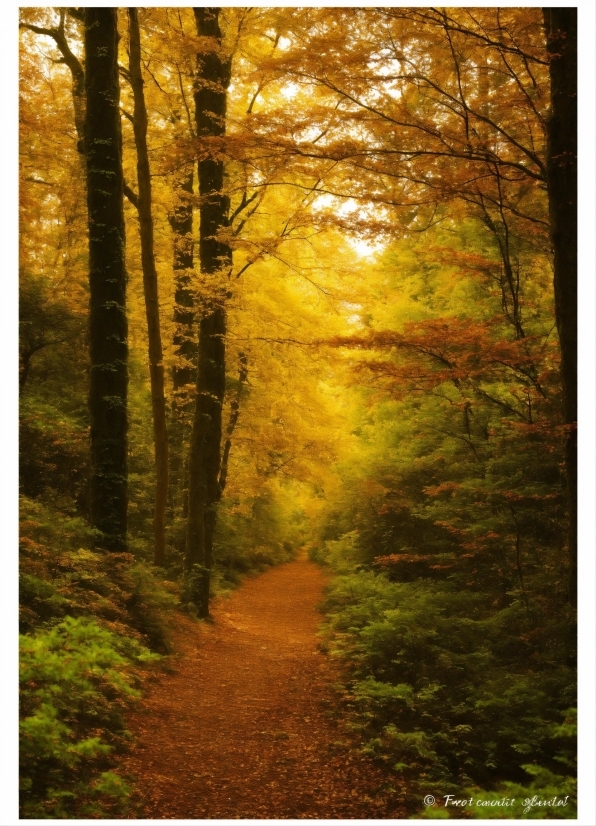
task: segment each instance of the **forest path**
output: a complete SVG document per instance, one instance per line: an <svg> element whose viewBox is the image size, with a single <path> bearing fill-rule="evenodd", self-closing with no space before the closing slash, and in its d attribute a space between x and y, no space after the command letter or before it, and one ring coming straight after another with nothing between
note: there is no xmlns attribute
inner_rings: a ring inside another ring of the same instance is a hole
<svg viewBox="0 0 596 826"><path fill-rule="evenodd" d="M212 610L213 624L195 623L181 615L175 631L171 673L161 674L149 688L128 724L137 741L133 751L123 762L123 768L135 776L144 801L144 816L152 819L301 818L330 819L400 817L399 804L378 790L386 779L382 771L341 744L349 740L331 713L336 703L331 685L337 677L336 665L317 649L316 631L322 617L316 610L327 579L319 567L303 557L248 580L229 597L217 600Z"/></svg>

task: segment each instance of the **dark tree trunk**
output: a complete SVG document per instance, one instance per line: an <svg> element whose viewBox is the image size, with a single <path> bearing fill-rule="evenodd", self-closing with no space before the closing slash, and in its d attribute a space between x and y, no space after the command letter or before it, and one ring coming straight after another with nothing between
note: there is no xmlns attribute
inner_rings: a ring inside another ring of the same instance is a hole
<svg viewBox="0 0 596 826"><path fill-rule="evenodd" d="M154 507L154 564L164 566L166 559L166 539L165 535L168 488L168 446L163 356L161 336L157 273L155 264L151 180L147 141L148 119L144 96L141 62L140 38L137 9L129 7L130 55L130 78L134 100L133 126L137 155L138 196L137 207L139 221L144 294L147 321L150 379L153 421L156 476L156 485Z"/></svg>
<svg viewBox="0 0 596 826"><path fill-rule="evenodd" d="M20 355L19 374L19 394L23 393L29 375L30 369L31 359L34 353L33 351L28 351Z"/></svg>
<svg viewBox="0 0 596 826"><path fill-rule="evenodd" d="M190 385L194 385L196 374L197 341L194 327L195 321L195 303L192 283L194 270L193 241L193 207L192 203L194 174L192 167L183 177L176 190L177 203L169 219L173 234L173 264L175 288L174 327L173 341L176 358L172 372L174 391L182 391Z"/></svg>
<svg viewBox="0 0 596 826"><path fill-rule="evenodd" d="M186 474L191 428L197 364L197 337L195 328L196 312L193 288L194 262L193 249L193 194L194 172L191 166L176 187L176 205L169 218L173 236L173 267L175 291L174 320L174 332L173 339L175 359L172 371L173 384L171 434L171 496L174 515L181 510L183 518L187 517L187 481Z"/></svg>
<svg viewBox="0 0 596 826"><path fill-rule="evenodd" d="M90 304L90 377L89 400L91 431L90 517L92 526L99 532L98 545L110 551L126 551L128 488L127 457L127 391L128 387L125 248L119 95L117 13L115 8L85 8L86 100L85 133L89 230Z"/></svg>
<svg viewBox="0 0 596 826"><path fill-rule="evenodd" d="M226 91L230 77L230 62L221 53L221 33L218 22L219 8L194 8L199 37L212 38L213 48L199 53L195 95L196 124L201 154L198 166L200 203L200 235L199 250L201 270L209 285L209 295L201 309L196 395L189 465L189 494L186 551L186 569L196 574L193 597L200 616L208 616L210 582L217 503L221 495L219 477L221 460L222 410L225 388L226 291L233 256L230 246L217 237L228 222L229 200L224 193L224 168L218 139L225 134L227 95Z"/></svg>
<svg viewBox="0 0 596 826"><path fill-rule="evenodd" d="M220 472L219 477L219 484L220 498L225 488L227 481L229 459L232 443L232 437L238 421L240 410L240 406L243 388L248 379L248 362L246 354L242 352L239 355L239 372L238 385L236 393L230 404L230 413L228 423L226 430L226 438L222 455Z"/></svg>
<svg viewBox="0 0 596 826"><path fill-rule="evenodd" d="M544 16L550 62L551 94L551 113L547 128L547 177L552 240L554 252L554 284L556 321L560 343L564 422L569 427L566 442L566 466L569 521L568 547L570 567L570 602L574 607L577 602L577 262L577 8L544 8Z"/></svg>

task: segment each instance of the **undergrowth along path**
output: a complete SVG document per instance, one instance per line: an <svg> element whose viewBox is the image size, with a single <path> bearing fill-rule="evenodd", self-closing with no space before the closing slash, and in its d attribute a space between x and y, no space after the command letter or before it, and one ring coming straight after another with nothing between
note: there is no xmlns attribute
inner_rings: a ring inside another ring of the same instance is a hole
<svg viewBox="0 0 596 826"><path fill-rule="evenodd" d="M322 618L315 607L321 601L326 578L320 568L303 557L248 580L229 597L217 599L212 610L213 623L196 623L181 615L174 633L171 672L159 675L128 722L137 744L123 762L123 769L136 777L144 805L142 816L153 819L304 818L395 818L403 816L403 805L384 788L386 774L355 751L337 718L334 687L338 667L318 649L317 628Z"/></svg>

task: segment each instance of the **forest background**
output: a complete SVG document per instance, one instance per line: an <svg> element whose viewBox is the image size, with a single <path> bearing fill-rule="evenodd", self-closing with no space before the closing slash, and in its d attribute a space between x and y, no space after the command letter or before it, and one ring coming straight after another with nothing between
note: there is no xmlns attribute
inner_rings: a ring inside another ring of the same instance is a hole
<svg viewBox="0 0 596 826"><path fill-rule="evenodd" d="M580 357L583 361L583 375L588 374L593 377L593 365L585 361L587 355L593 353L593 341L590 341L590 335L593 330L592 318L591 316L584 321L581 342ZM580 485L580 496L589 503L590 501L590 491L593 490L593 482L588 472L588 476L582 476L582 481ZM580 308L583 306L589 308L594 306L590 292L591 285L580 282L580 289L582 289L583 300L580 303ZM582 203L582 210L580 214L580 220L590 221L590 206L591 198L588 192L588 203L584 208L585 200ZM593 455L593 449L588 446L588 450L583 453L584 458L588 457ZM582 246L583 260L587 261L589 257L589 252ZM590 402L588 399L588 417L593 416L589 408ZM583 530L589 532L589 524L587 527L584 522ZM583 134L593 134L593 130L588 129ZM593 270L588 262L588 272ZM585 393L585 384L580 393L581 394ZM583 533L584 537L587 537L589 542L589 534ZM580 128L580 139L583 131ZM582 117L586 117L585 110ZM588 444L584 441L584 445ZM592 547L589 543L588 547ZM580 111L580 118L582 114Z"/></svg>

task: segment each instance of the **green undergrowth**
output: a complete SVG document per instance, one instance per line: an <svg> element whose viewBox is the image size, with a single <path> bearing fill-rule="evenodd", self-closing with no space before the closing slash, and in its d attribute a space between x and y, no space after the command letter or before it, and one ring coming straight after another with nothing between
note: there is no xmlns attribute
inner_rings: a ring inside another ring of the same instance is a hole
<svg viewBox="0 0 596 826"><path fill-rule="evenodd" d="M128 817L136 814L134 779L123 777L116 769L117 756L129 747L132 739L126 729L126 711L140 699L143 681L171 649L169 630L177 608L195 616L183 570L183 555L170 547L166 569L157 569L150 563L151 543L141 533L131 533L128 553L105 553L94 550L95 536L73 499L46 488L36 498L21 496L20 523L21 738L20 761L22 818ZM234 532L224 517L210 582L213 597L229 594L245 577L292 558L291 545L266 541L269 537L248 534L235 548ZM254 518L244 521L256 531Z"/></svg>
<svg viewBox="0 0 596 826"><path fill-rule="evenodd" d="M21 735L20 761L21 769L21 816L27 818L101 817L128 812L131 788L118 773L110 769L112 752L123 749L129 739L124 714L129 704L141 695L136 686L140 678L139 667L160 658L134 639L107 630L91 619L67 616L55 626L20 637Z"/></svg>
<svg viewBox="0 0 596 826"><path fill-rule="evenodd" d="M410 813L432 817L449 816L450 810L421 810L423 797L431 793L439 800L447 794L488 798L493 795L548 799L570 795L568 805L553 815L548 806L535 807L519 817L574 818L575 736L574 718L575 688L572 670L561 663L554 618L537 616L531 605L513 596L505 607L494 607L482 592L467 591L456 581L419 578L409 582L393 581L386 573L363 563L356 531L311 551L311 558L330 566L335 575L322 605L326 618L322 634L325 649L344 664L343 702L348 726L358 732L365 753L388 768L396 788L409 790ZM487 813L472 809L465 816L485 817Z"/></svg>
<svg viewBox="0 0 596 826"><path fill-rule="evenodd" d="M21 497L20 578L20 628L23 633L29 633L44 624L56 623L66 616L92 616L114 632L133 636L154 651L164 654L170 651L167 629L167 613L177 602L177 585L158 575L153 567L136 555L97 552L93 550L94 533L83 518L53 502Z"/></svg>
<svg viewBox="0 0 596 826"><path fill-rule="evenodd" d="M168 629L172 609L178 602L177 587L155 573L149 565L130 554L106 554L93 551L94 532L65 500L21 497L20 633L21 741L20 753L21 817L32 818L112 817L129 815L134 809L130 782L115 770L115 757L129 746L130 738L125 725L126 710L139 699L143 679L170 648Z"/></svg>

